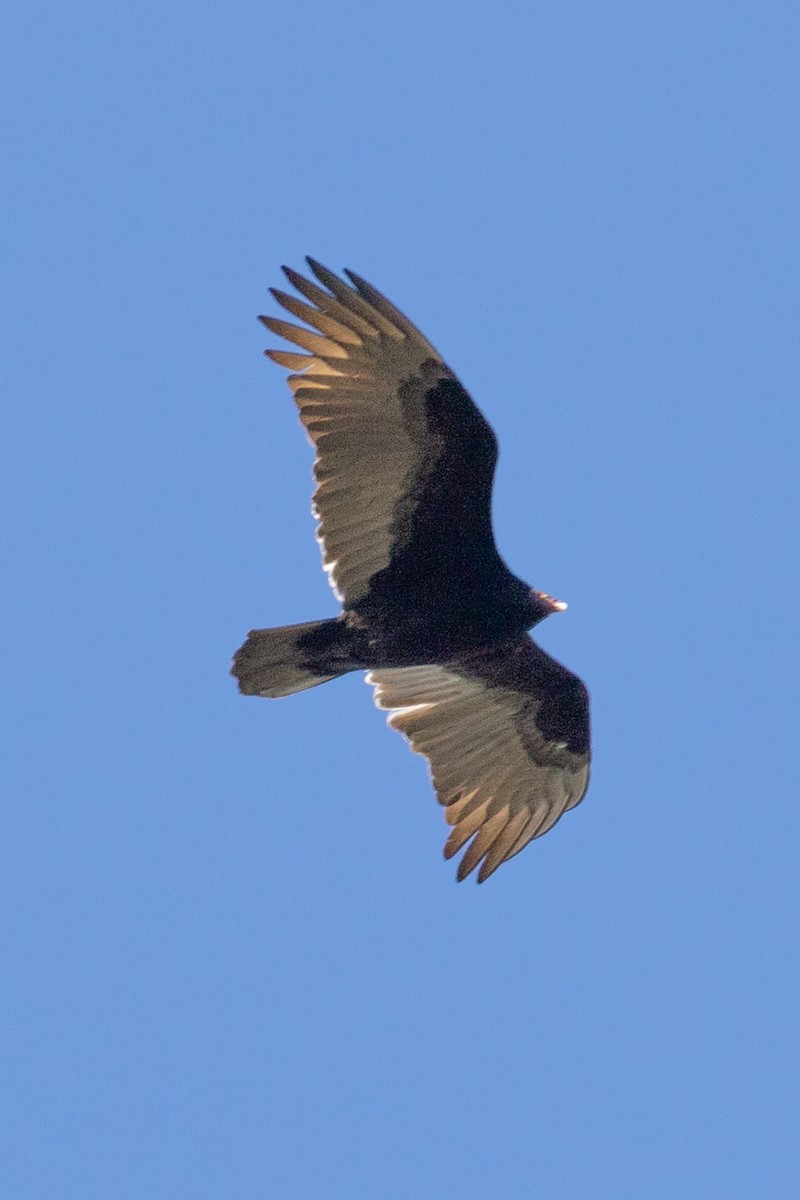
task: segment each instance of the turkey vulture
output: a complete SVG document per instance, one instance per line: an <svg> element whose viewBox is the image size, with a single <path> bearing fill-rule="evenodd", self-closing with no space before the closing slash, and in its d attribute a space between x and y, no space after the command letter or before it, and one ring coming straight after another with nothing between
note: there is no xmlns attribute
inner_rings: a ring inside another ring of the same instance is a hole
<svg viewBox="0 0 800 1200"><path fill-rule="evenodd" d="M314 510L325 568L343 611L335 618L280 628L253 630L234 658L232 671L243 694L278 698L365 668L378 706L391 711L388 722L428 759L436 792L452 830L443 850L448 859L468 844L458 870L459 881L479 865L479 883L582 800L589 780L588 692L580 680L541 649L526 632L548 615L567 606L514 577L496 550L491 524L491 494L498 449L494 433L463 386L421 332L385 297L359 276L347 270L349 284L309 257L315 283L287 267L282 269L302 299L273 288L274 299L304 325L263 316L263 325L302 350L267 350L268 357L285 369L305 430L316 448Z"/></svg>

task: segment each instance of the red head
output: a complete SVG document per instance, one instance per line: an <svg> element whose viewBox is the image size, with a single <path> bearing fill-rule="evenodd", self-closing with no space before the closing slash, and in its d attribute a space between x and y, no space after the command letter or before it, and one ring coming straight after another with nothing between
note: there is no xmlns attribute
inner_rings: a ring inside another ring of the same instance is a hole
<svg viewBox="0 0 800 1200"><path fill-rule="evenodd" d="M560 600L555 599L548 594L531 588L530 593L530 599L536 612L536 620L537 622L554 612L560 612L566 610L567 604Z"/></svg>

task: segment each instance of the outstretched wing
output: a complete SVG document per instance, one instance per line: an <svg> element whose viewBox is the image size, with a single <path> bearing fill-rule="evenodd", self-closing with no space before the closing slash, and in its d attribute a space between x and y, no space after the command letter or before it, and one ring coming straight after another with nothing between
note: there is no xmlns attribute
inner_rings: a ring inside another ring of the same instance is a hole
<svg viewBox="0 0 800 1200"><path fill-rule="evenodd" d="M438 798L453 829L444 848L445 858L451 858L472 838L457 870L460 881L480 863L479 883L533 839L548 831L564 812L578 804L587 790L589 771L588 692L580 680L543 651L525 634L499 646L447 664L371 671L366 680L376 687L375 702L379 707L393 710L387 722L408 738L414 750L427 756Z"/></svg>
<svg viewBox="0 0 800 1200"><path fill-rule="evenodd" d="M268 317L260 318L267 327L306 352L270 350L268 356L292 372L288 378L305 427L316 448L314 505L325 568L338 597L350 607L369 596L370 580L381 571L384 592L389 569L394 570L408 597L431 586L431 566L435 564L439 588L448 589L464 562L498 563L490 522L491 491L498 447L492 430L439 353L402 313L360 277L348 272L352 287L310 258L306 261L323 288L286 267L282 269L304 300L273 289L277 301L311 329Z"/></svg>

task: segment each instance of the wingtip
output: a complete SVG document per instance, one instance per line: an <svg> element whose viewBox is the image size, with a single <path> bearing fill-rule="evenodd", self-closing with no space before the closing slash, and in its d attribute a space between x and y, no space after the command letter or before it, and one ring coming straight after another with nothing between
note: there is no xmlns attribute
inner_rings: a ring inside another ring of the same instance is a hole
<svg viewBox="0 0 800 1200"><path fill-rule="evenodd" d="M462 882L467 878L474 868L473 866L465 866L465 859L462 860L458 867L456 874L456 879L458 883Z"/></svg>
<svg viewBox="0 0 800 1200"><path fill-rule="evenodd" d="M283 264L280 269L284 274L289 282L291 284L299 290L301 290L299 284L307 282L301 274L293 268L285 264Z"/></svg>
<svg viewBox="0 0 800 1200"><path fill-rule="evenodd" d="M305 260L317 280L335 294L335 289L337 285L341 286L341 281L337 275L323 264L311 256L306 256Z"/></svg>
<svg viewBox="0 0 800 1200"><path fill-rule="evenodd" d="M478 867L478 861L470 863L468 855L464 855L458 867L456 874L456 882L462 882L478 868L476 879L476 884L482 884L488 880L505 860L505 857L490 866L486 858L481 861ZM443 849L443 857L448 860L458 853L461 846L449 846L447 843Z"/></svg>
<svg viewBox="0 0 800 1200"><path fill-rule="evenodd" d="M280 328L281 323L279 319L266 315L261 315L258 319L269 331L277 336L285 337Z"/></svg>
<svg viewBox="0 0 800 1200"><path fill-rule="evenodd" d="M305 262L314 274L320 279L321 275L327 273L327 268L317 260L309 255L305 255Z"/></svg>
<svg viewBox="0 0 800 1200"><path fill-rule="evenodd" d="M461 847L451 844L449 838L442 850L442 854L445 861L450 861L459 851ZM464 870L464 861L462 860L458 866L456 873L456 882L463 882L469 872Z"/></svg>

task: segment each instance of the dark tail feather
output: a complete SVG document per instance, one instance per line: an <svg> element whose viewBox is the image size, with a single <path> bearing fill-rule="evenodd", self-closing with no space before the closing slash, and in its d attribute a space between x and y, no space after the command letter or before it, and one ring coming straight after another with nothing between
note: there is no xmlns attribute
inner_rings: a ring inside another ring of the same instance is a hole
<svg viewBox="0 0 800 1200"><path fill-rule="evenodd" d="M332 619L282 627L250 631L247 640L234 656L231 674L237 678L242 694L276 698L317 686L353 668L348 665L331 671L332 663L325 663L325 651L334 647L344 631L337 620Z"/></svg>

